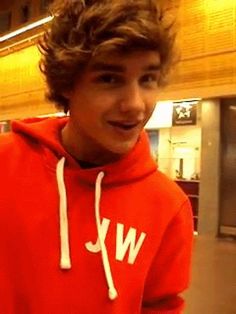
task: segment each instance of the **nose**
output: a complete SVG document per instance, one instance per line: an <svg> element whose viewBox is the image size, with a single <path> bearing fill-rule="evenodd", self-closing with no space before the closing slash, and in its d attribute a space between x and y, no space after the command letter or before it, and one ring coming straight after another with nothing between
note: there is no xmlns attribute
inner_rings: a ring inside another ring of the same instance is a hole
<svg viewBox="0 0 236 314"><path fill-rule="evenodd" d="M145 111L145 97L144 92L138 83L134 82L133 83L126 86L124 88L121 92L120 97L120 111L123 113L133 112L134 113L140 113Z"/></svg>

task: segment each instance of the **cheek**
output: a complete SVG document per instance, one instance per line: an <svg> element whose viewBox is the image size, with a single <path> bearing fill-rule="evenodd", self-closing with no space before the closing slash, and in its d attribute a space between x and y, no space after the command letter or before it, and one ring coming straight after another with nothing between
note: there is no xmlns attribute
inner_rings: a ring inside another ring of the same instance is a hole
<svg viewBox="0 0 236 314"><path fill-rule="evenodd" d="M148 105L146 108L146 112L145 123L147 123L147 122L150 118L151 117L156 106L156 99L154 104L153 102L149 104Z"/></svg>
<svg viewBox="0 0 236 314"><path fill-rule="evenodd" d="M156 104L158 99L158 93L157 89L153 89L151 90L147 90L146 94L144 95L147 105L151 111Z"/></svg>
<svg viewBox="0 0 236 314"><path fill-rule="evenodd" d="M151 115L153 112L156 106L156 102L157 102L156 98L153 99L152 98L150 102L148 102L147 109L147 113Z"/></svg>

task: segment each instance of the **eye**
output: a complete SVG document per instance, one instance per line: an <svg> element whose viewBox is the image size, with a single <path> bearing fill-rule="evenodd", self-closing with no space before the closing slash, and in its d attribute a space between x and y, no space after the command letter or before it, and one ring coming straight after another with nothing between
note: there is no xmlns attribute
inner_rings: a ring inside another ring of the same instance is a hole
<svg viewBox="0 0 236 314"><path fill-rule="evenodd" d="M148 87L156 88L158 85L158 75L156 74L146 74L142 76L140 80L141 84Z"/></svg>
<svg viewBox="0 0 236 314"><path fill-rule="evenodd" d="M114 74L106 73L104 74L99 75L96 79L97 82L100 83L108 85L113 85L121 83L122 79L118 76Z"/></svg>

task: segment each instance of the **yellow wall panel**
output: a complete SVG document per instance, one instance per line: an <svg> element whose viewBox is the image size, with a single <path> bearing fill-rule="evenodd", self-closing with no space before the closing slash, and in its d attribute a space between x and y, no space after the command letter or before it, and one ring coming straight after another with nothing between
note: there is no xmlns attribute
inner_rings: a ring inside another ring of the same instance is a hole
<svg viewBox="0 0 236 314"><path fill-rule="evenodd" d="M1 92L0 97L4 97L12 94L25 92L28 91L33 90L36 88L43 88L44 82L42 77L38 69L39 54L35 46L32 46L0 58L0 66L1 88Z"/></svg>
<svg viewBox="0 0 236 314"><path fill-rule="evenodd" d="M1 80L0 99L0 120L18 118L22 118L30 116L55 112L54 106L45 101L44 97L45 85L43 77L38 68L38 63L40 56L36 46L31 46L0 58L0 76Z"/></svg>

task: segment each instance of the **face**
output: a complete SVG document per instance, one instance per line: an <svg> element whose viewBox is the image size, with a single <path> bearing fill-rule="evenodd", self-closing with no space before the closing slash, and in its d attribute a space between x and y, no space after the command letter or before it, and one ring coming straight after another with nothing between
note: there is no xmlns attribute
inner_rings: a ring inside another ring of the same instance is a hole
<svg viewBox="0 0 236 314"><path fill-rule="evenodd" d="M144 51L121 55L113 55L110 57L102 57L94 59L88 64L84 71L82 76L77 80L73 89L67 96L70 104L70 116L69 121L62 133L63 142L68 151L78 159L98 163L103 155L108 163L115 156L121 156L129 152L135 145L144 126L150 117L154 109L157 98L158 88L158 84L160 73L160 57L158 53L153 51Z"/></svg>

